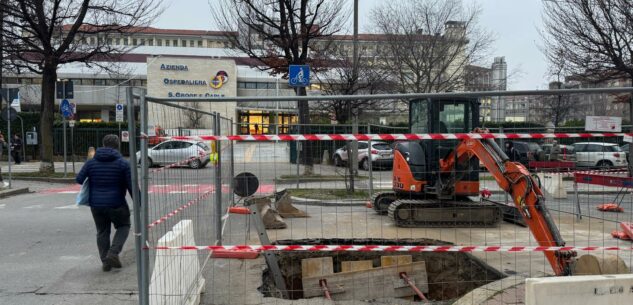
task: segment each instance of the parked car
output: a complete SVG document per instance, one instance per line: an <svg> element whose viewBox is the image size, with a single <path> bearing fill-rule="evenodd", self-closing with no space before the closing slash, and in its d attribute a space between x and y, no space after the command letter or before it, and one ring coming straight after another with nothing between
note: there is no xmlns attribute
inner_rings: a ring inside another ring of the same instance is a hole
<svg viewBox="0 0 633 305"><path fill-rule="evenodd" d="M516 153L514 156L510 155L509 156L513 161L521 162L524 166L528 167L530 161L545 161L545 154L543 150L537 143L531 142L514 141L510 141L512 144Z"/></svg>
<svg viewBox="0 0 633 305"><path fill-rule="evenodd" d="M389 168L393 165L393 150L389 143L383 142L371 142L371 158L368 157L368 141L358 141L358 155L357 159L359 163L359 168L365 170L369 170L370 159L373 167L382 168L384 167ZM333 158L335 166L344 166L348 161L348 144L334 151Z"/></svg>
<svg viewBox="0 0 633 305"><path fill-rule="evenodd" d="M153 147L148 149L148 166L151 167L155 165L166 165L181 162L194 169L205 167L209 161L209 156L211 149L206 143L199 141L175 140L171 140L160 143ZM140 151L136 153L139 163L140 161Z"/></svg>
<svg viewBox="0 0 633 305"><path fill-rule="evenodd" d="M626 166L628 163L626 159L626 155L617 144L611 143L589 142L574 143L574 149L576 157L577 166L606 168Z"/></svg>
<svg viewBox="0 0 633 305"><path fill-rule="evenodd" d="M560 152L558 156L558 160L563 161L575 161L574 147L571 145L559 145L560 149ZM548 143L546 144L541 145L541 147L543 151L545 159L542 161L546 161L550 160L550 156L553 145L554 144Z"/></svg>

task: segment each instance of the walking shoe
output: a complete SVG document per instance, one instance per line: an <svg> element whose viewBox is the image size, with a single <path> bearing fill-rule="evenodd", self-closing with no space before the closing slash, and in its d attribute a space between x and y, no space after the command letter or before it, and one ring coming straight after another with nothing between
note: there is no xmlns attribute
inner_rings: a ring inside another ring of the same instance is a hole
<svg viewBox="0 0 633 305"><path fill-rule="evenodd" d="M122 265L117 255L108 255L105 260L108 264L109 265L114 268L122 268Z"/></svg>
<svg viewBox="0 0 633 305"><path fill-rule="evenodd" d="M102 264L102 271L107 272L111 271L112 267L112 265L108 262L107 258Z"/></svg>

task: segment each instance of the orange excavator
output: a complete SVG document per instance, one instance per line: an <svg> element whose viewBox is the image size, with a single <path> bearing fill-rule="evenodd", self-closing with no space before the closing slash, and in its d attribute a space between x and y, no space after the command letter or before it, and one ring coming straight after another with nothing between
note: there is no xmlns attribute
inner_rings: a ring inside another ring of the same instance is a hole
<svg viewBox="0 0 633 305"><path fill-rule="evenodd" d="M488 227L497 225L501 220L500 204L488 201L477 202L470 200L468 196L479 196L479 171L480 162L503 190L510 194L518 211L540 246L564 246L565 242L551 217L545 204L544 196L537 182L520 162L513 162L493 139L466 139L464 140L434 140L403 142L396 143L394 151L393 178L393 191L374 194L371 205L380 214L387 213L397 226L404 227ZM410 123L411 133L476 133L484 135L489 131L479 128L479 103L477 99L459 98L449 100L437 99L415 100L410 102ZM550 251L544 253L556 275L570 275L574 273L575 252L565 251L554 252Z"/></svg>

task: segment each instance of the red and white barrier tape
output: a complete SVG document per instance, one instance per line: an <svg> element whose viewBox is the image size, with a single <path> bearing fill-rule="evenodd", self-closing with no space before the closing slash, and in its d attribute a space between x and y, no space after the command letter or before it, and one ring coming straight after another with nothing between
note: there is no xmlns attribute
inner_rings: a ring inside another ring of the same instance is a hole
<svg viewBox="0 0 633 305"><path fill-rule="evenodd" d="M184 210L195 204L196 204L203 200L207 198L212 194L215 193L212 191L207 191L198 197L189 201L185 204L183 205L171 212L154 221L146 227L151 228L157 225L178 214Z"/></svg>
<svg viewBox="0 0 633 305"><path fill-rule="evenodd" d="M491 139L534 139L557 138L584 138L607 137L622 137L626 135L633 135L625 133L450 133L442 133L430 134L425 134L291 134L269 135L239 135L221 136L211 135L183 136L163 137L163 139L190 140L208 141L221 140L254 141L326 141L335 140L348 141L359 140L363 141L370 140L438 140Z"/></svg>
<svg viewBox="0 0 633 305"><path fill-rule="evenodd" d="M567 246L562 247L554 246L472 246L430 245L426 246L388 245L222 245L194 246L164 246L152 247L149 249L160 250L193 250L197 251L204 250L219 251L217 250L230 251L302 251L349 252L534 252L557 251L632 251L633 247L607 246L589 246L585 247Z"/></svg>
<svg viewBox="0 0 633 305"><path fill-rule="evenodd" d="M599 174L611 175L628 174L628 170L585 170L581 171L577 171L557 172L538 172L536 173L540 173L552 175L561 175L572 176L575 174L584 174L601 175Z"/></svg>

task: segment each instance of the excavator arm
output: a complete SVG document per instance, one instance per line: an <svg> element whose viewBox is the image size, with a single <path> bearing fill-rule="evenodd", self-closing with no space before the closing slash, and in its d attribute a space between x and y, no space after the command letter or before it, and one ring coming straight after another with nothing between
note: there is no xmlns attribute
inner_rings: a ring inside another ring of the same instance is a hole
<svg viewBox="0 0 633 305"><path fill-rule="evenodd" d="M526 168L518 162L512 162L499 146L491 139L468 139L461 142L447 157L440 161L441 180L447 182L440 185L444 192L450 192L456 180L453 176L456 164L466 164L472 157L477 157L491 174L502 189L509 193L524 219L532 234L540 246L564 246L565 244L556 225L553 221L545 205L543 193ZM572 258L576 254L572 252L562 252L545 251L545 255L556 275L572 275ZM477 129L475 133L485 133L488 131Z"/></svg>

